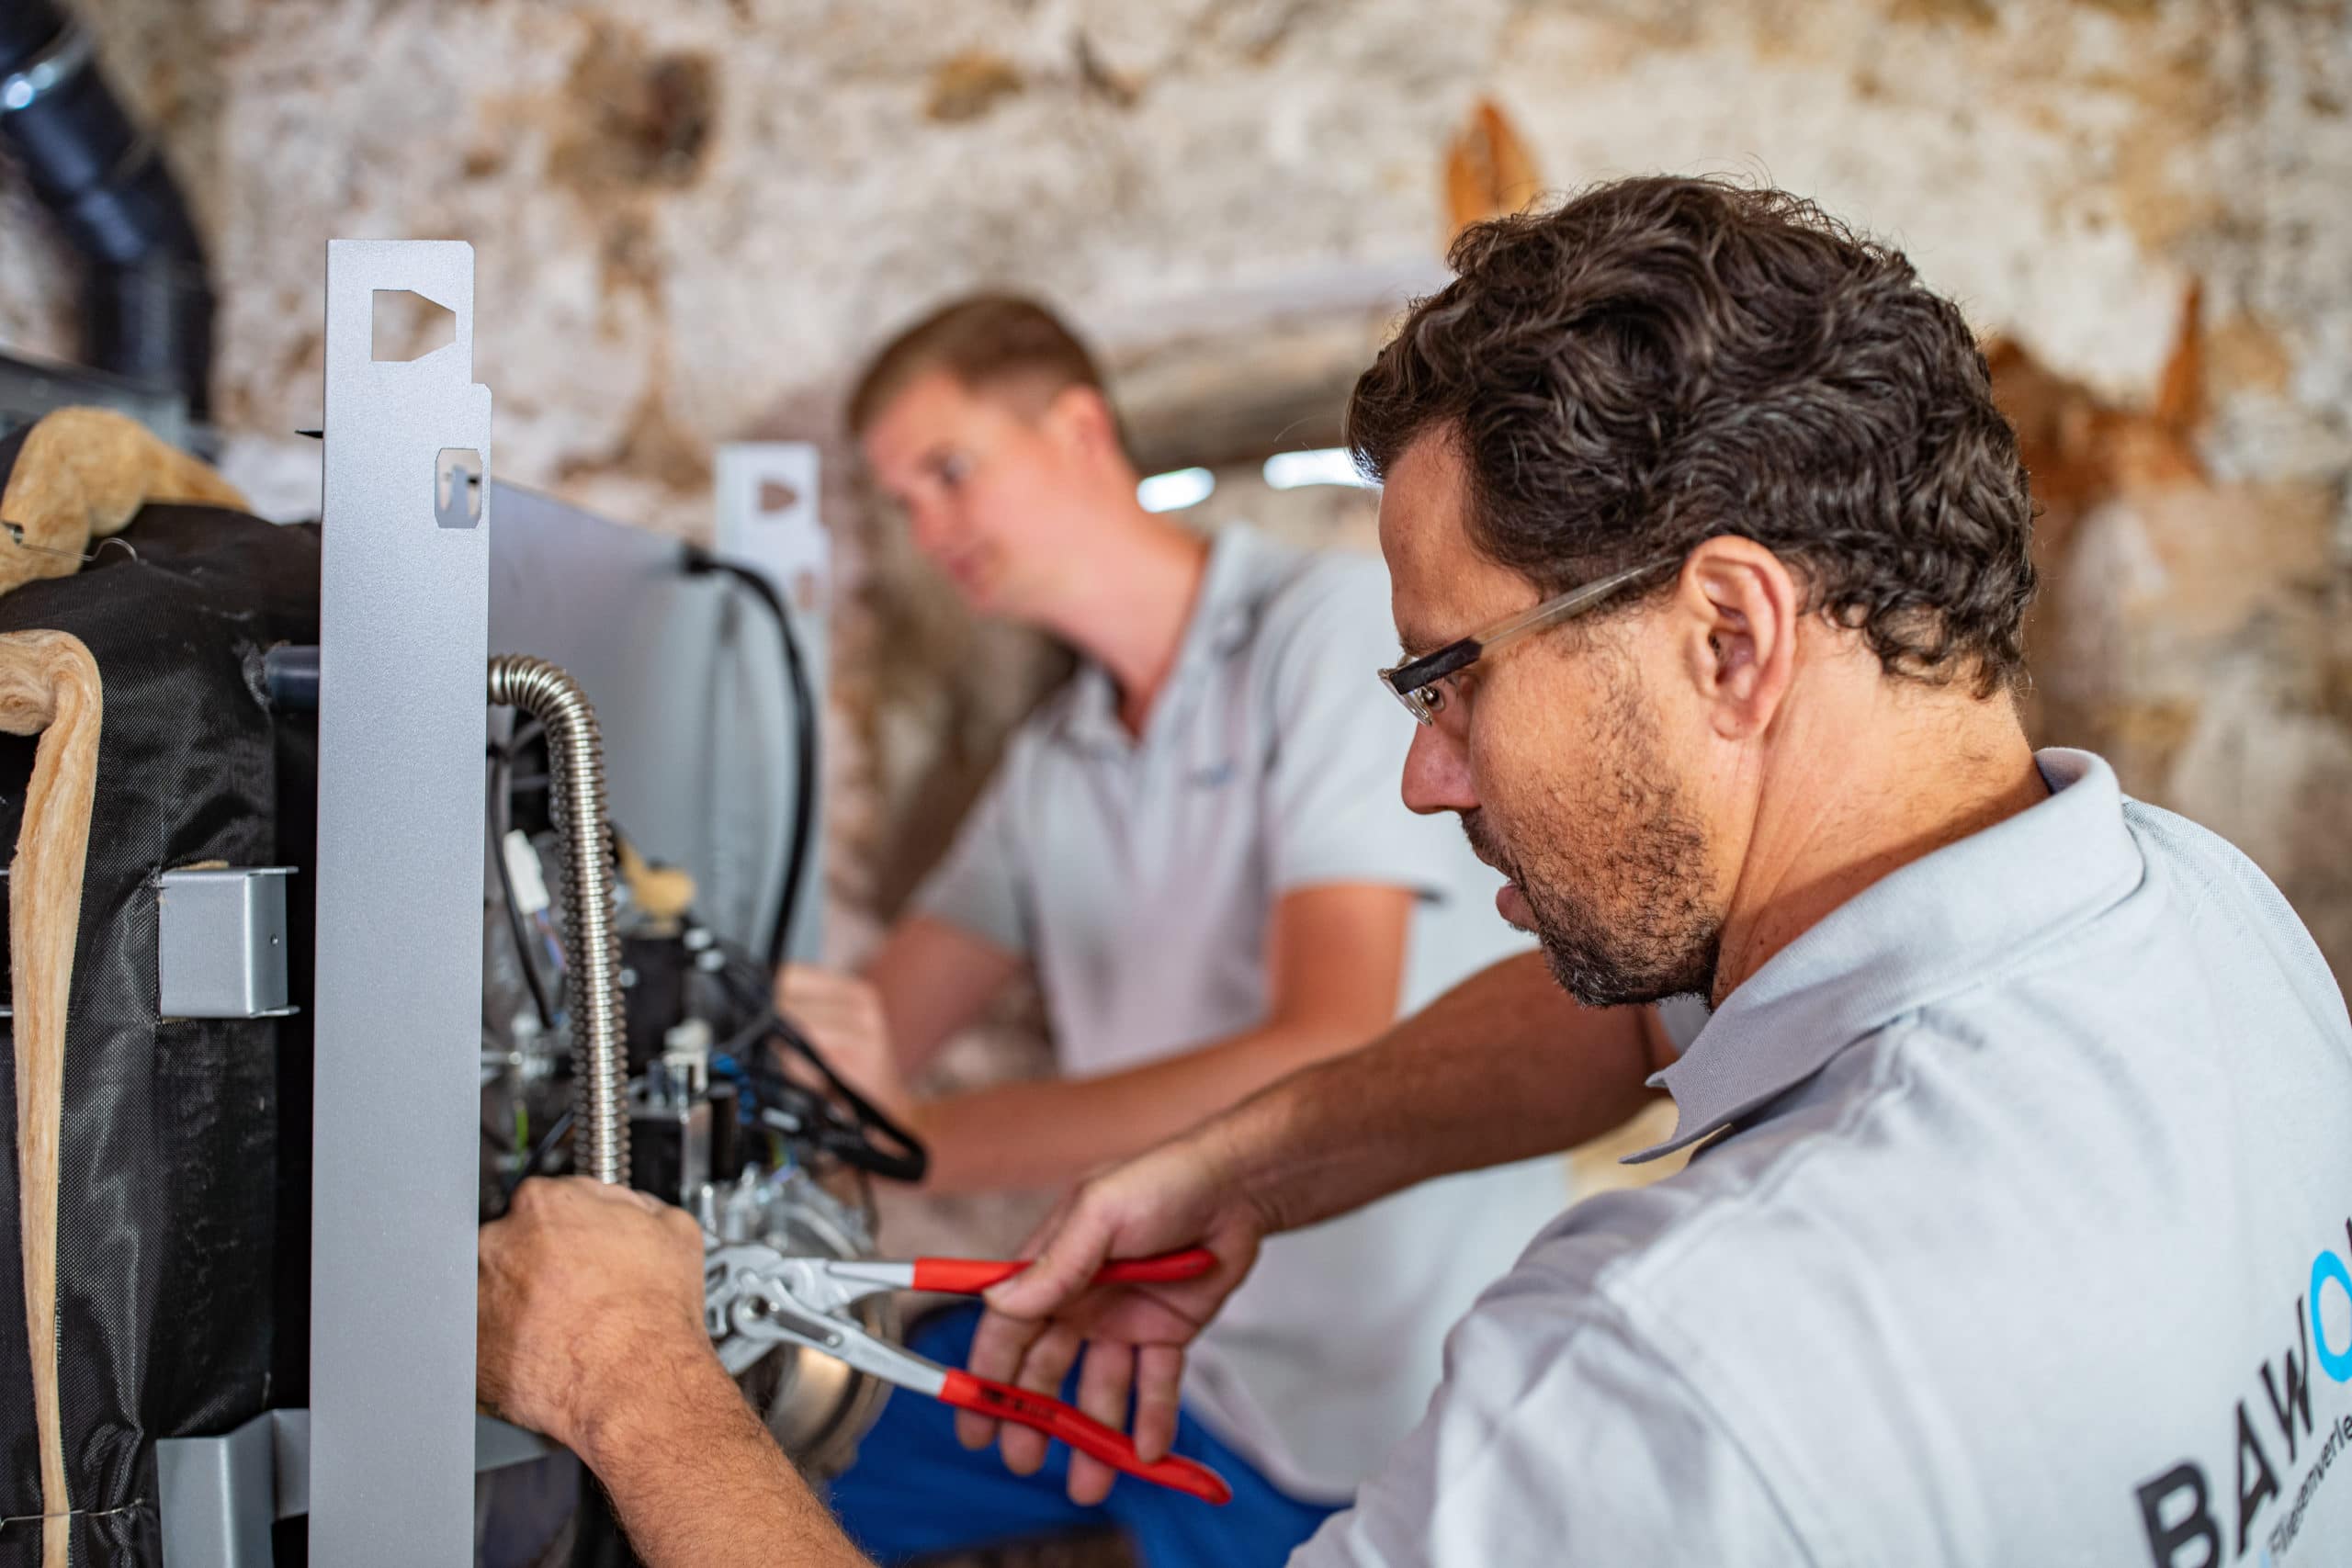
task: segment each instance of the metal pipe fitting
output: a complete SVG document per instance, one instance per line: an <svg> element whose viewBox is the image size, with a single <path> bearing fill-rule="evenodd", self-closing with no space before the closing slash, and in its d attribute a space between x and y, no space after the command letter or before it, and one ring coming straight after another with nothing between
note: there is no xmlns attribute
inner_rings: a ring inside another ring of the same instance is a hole
<svg viewBox="0 0 2352 1568"><path fill-rule="evenodd" d="M501 655L489 661L489 703L515 707L538 719L547 732L553 820L562 841L562 915L567 962L567 997L575 1079L576 1169L605 1184L626 1184L629 1168L626 1056L612 861L600 732L593 707L576 682L560 666L534 656Z"/></svg>
<svg viewBox="0 0 2352 1568"><path fill-rule="evenodd" d="M315 712L319 709L321 651L319 646L281 644L269 648L263 656L263 690L269 708L276 713Z"/></svg>

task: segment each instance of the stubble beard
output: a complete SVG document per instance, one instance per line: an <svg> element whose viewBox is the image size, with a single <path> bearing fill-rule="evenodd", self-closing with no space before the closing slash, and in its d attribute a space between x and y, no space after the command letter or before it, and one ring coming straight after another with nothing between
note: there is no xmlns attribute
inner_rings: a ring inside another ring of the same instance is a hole
<svg viewBox="0 0 2352 1568"><path fill-rule="evenodd" d="M1555 980L1578 1003L1592 1007L1650 1003L1674 995L1711 993L1720 951L1721 921L1704 903L1708 865L1705 833L1660 762L1643 714L1622 695L1609 705L1606 752L1617 761L1566 820L1534 822L1521 838L1539 847L1526 859L1507 850L1483 809L1464 817L1462 823L1476 850L1520 887Z"/></svg>

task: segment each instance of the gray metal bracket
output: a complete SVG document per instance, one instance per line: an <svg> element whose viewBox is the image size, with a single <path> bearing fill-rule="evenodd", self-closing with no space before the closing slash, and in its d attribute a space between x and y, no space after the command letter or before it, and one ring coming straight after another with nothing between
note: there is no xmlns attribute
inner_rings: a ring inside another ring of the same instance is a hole
<svg viewBox="0 0 2352 1568"><path fill-rule="evenodd" d="M311 1412L301 1409L268 1411L223 1436L164 1439L155 1444L164 1568L271 1568L271 1525L310 1511ZM548 1456L560 1450L542 1438L489 1416L476 1416L474 1449L477 1474Z"/></svg>
<svg viewBox="0 0 2352 1568"><path fill-rule="evenodd" d="M165 871L159 878L158 991L160 1016L169 1019L246 1019L287 1016L295 1010L288 1003L290 976L288 947L287 881L296 873L292 867L208 868Z"/></svg>
<svg viewBox="0 0 2352 1568"><path fill-rule="evenodd" d="M158 877L158 1016L166 1019L251 1019L290 1016L286 883L296 873L293 867L209 868L166 871ZM0 1020L12 1016L7 963L0 961ZM0 867L0 894L5 894L8 871Z"/></svg>
<svg viewBox="0 0 2352 1568"><path fill-rule="evenodd" d="M461 242L333 241L327 254L318 819L314 1154L309 1492L311 1558L336 1568L395 1568L466 1562L471 1552L479 1016L488 605L490 389L472 381L473 252ZM394 345L372 343L379 292L416 294L454 316L453 341L412 361L376 357Z"/></svg>
<svg viewBox="0 0 2352 1568"><path fill-rule="evenodd" d="M830 536L820 520L820 452L814 444L802 442L726 443L717 447L714 480L716 552L762 572L786 606L820 710L827 689L831 583ZM740 790L722 790L713 772L706 775L711 816L731 843L757 842L763 833L774 840L758 860L741 854L718 871L723 881L710 892L716 908L744 910L735 926L755 948L764 946L775 887L784 878L790 816L779 812L780 792L754 799ZM713 693L727 734L758 734L775 726L783 698L782 678L770 656L740 671L728 691ZM813 837L785 951L794 960L815 963L820 956L824 877L823 832ZM729 629L737 640L746 635L740 613ZM748 635L763 640L772 635L763 625Z"/></svg>
<svg viewBox="0 0 2352 1568"><path fill-rule="evenodd" d="M498 519L492 549L491 646L494 654L533 654L560 663L593 701L605 739L611 821L648 859L689 870L696 881L695 910L718 934L760 952L780 886L796 759L779 649L768 615L745 592L718 577L686 575L683 547L675 538L588 513L554 498L498 481L492 484ZM778 536L764 515L747 541L737 541L720 510L719 554L757 568L786 600L819 691L822 690L823 621L799 607L801 570L785 571L757 547ZM813 957L816 908L804 897L793 953ZM795 494L813 498L814 465L799 470L808 485ZM813 499L796 502L813 528ZM720 448L720 473L729 474L730 447Z"/></svg>

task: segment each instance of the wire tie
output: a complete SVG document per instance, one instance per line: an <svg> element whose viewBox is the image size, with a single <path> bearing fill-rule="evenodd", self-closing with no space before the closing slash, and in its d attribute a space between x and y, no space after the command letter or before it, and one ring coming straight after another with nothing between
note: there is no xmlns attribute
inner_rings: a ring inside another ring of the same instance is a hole
<svg viewBox="0 0 2352 1568"><path fill-rule="evenodd" d="M111 536L99 542L96 549L88 553L80 553L30 543L27 538L24 525L15 522L0 521L0 531L5 531L8 538L20 548L32 552L74 559L85 564L94 562L108 545L118 546L127 553L134 563L140 558L134 547L119 536ZM0 1518L0 1525L8 1521L5 1518Z"/></svg>

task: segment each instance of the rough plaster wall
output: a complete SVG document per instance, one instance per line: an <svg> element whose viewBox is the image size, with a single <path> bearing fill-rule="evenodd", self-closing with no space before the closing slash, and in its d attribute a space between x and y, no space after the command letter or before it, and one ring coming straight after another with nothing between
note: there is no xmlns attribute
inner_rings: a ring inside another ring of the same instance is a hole
<svg viewBox="0 0 2352 1568"><path fill-rule="evenodd" d="M316 450L285 437L317 413L322 242L332 235L462 235L478 249L478 374L496 390L498 470L659 528L703 529L711 443L752 434L833 438L834 404L862 349L940 296L988 282L1042 289L1101 340L1170 450L1264 379L1262 358L1367 352L1404 296L1438 277L1440 150L1481 95L1500 103L1555 185L1653 168L1753 171L1906 244L1928 276L2020 355L2004 384L2052 427L2051 636L2040 649L2044 721L2115 751L2131 786L2231 832L2285 882L2344 971L2352 970L2352 855L2337 825L2352 783L2352 694L2341 621L2352 432L2352 29L2345 5L2167 0L1997 5L1992 0L745 0L652 6L395 0L80 0L129 98L159 125L212 243L223 301L217 400L236 476L288 511L315 498ZM829 497L844 576L832 720L839 955L853 955L922 855L893 854L942 819L1050 660L1020 637L969 626L888 529L871 523L834 462ZM0 179L0 342L56 354L69 349L67 267L15 182ZM2134 458L2190 279L2205 287L2203 406L2169 465ZM1284 529L1362 538L1361 507L1263 496L1252 507ZM1261 356L1247 374L1217 378L1219 344ZM952 1072L998 1071L975 1049Z"/></svg>

